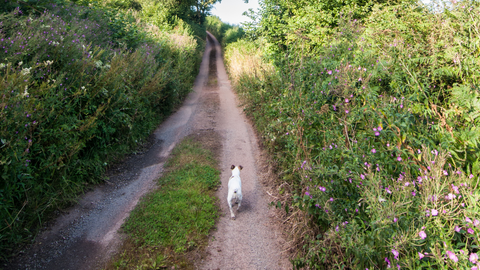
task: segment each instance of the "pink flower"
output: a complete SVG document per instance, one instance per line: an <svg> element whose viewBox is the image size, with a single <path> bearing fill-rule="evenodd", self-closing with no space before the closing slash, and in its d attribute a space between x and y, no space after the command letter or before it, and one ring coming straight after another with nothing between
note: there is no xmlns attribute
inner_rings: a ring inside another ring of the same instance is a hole
<svg viewBox="0 0 480 270"><path fill-rule="evenodd" d="M447 254L449 258L455 262L458 262L458 259L456 255L454 255L456 254L450 251L446 251Z"/></svg>
<svg viewBox="0 0 480 270"><path fill-rule="evenodd" d="M375 136L379 136L380 134L381 133L377 131L376 133L375 131Z"/></svg>
<svg viewBox="0 0 480 270"><path fill-rule="evenodd" d="M432 216L437 216L438 215L438 211L436 209L432 209Z"/></svg>
<svg viewBox="0 0 480 270"><path fill-rule="evenodd" d="M419 252L418 253L419 257L421 260L424 256L425 255Z"/></svg>
<svg viewBox="0 0 480 270"><path fill-rule="evenodd" d="M478 255L475 253L471 253L469 257L470 262L474 264L476 264L478 260Z"/></svg>
<svg viewBox="0 0 480 270"><path fill-rule="evenodd" d="M476 219L475 219L473 223L475 227L478 227L480 225L480 221Z"/></svg>
<svg viewBox="0 0 480 270"><path fill-rule="evenodd" d="M376 149L374 147L371 151L372 153L376 153Z"/></svg>
<svg viewBox="0 0 480 270"><path fill-rule="evenodd" d="M398 260L399 252L394 249L391 250L391 251L394 256L395 259Z"/></svg>
<svg viewBox="0 0 480 270"><path fill-rule="evenodd" d="M425 232L424 231L420 231L419 234L419 236L423 239L425 239L427 236Z"/></svg>
<svg viewBox="0 0 480 270"><path fill-rule="evenodd" d="M397 158L397 161L402 161L402 159L399 155Z"/></svg>
<svg viewBox="0 0 480 270"><path fill-rule="evenodd" d="M474 234L474 230L472 228L468 228L467 231L469 234Z"/></svg>
<svg viewBox="0 0 480 270"><path fill-rule="evenodd" d="M471 223L472 223L471 219L467 217L465 218L466 222Z"/></svg>
<svg viewBox="0 0 480 270"><path fill-rule="evenodd" d="M456 225L455 230L456 232L460 232L461 231L461 227L457 226Z"/></svg>

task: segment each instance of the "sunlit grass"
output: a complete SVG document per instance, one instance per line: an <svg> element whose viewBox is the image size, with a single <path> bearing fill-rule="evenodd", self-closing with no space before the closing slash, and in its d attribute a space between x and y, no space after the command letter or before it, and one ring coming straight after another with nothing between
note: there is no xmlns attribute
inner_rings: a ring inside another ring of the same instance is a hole
<svg viewBox="0 0 480 270"><path fill-rule="evenodd" d="M217 200L214 195L215 190L219 183L219 172L216 168L217 162L210 151L203 148L201 144L189 137L175 148L171 157L167 164L165 175L158 180L159 188L143 198L126 222L123 227L128 236L120 255L115 260L110 268L117 269L149 269L159 267L180 267L184 269L193 269L192 261L188 259L190 253L199 251L208 243L208 235L214 226L218 213Z"/></svg>

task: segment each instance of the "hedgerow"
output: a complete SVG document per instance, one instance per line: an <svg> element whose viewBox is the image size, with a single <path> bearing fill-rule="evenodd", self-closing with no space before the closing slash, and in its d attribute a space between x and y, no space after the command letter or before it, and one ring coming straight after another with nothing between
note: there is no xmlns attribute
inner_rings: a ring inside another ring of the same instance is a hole
<svg viewBox="0 0 480 270"><path fill-rule="evenodd" d="M477 269L478 265L478 238L480 229L478 178L479 174L478 149L478 37L480 6L475 2L462 1L439 13L428 8L409 3L391 6L376 5L363 20L353 19L354 13L347 12L340 14L336 27L328 30L333 33L312 45L307 38L283 43L272 49L271 37L257 40L255 48L242 41L229 45L226 50L227 66L236 89L245 99L246 112L253 117L265 143L274 157L281 179L277 191L283 199L274 203L285 210L285 222L292 222L292 242L297 252L292 262L295 268L320 268L384 269L395 267L413 269ZM240 68L247 63L254 63L255 68ZM251 54L239 56L248 50Z"/></svg>
<svg viewBox="0 0 480 270"><path fill-rule="evenodd" d="M186 95L191 89L200 61L197 43L192 36L170 32L163 32L151 25L148 30L126 14L122 17L112 10L100 6L84 7L58 1L62 4L51 3L43 6L28 6L28 12L19 8L0 14L0 164L1 171L0 192L0 258L5 259L34 237L39 226L48 219L53 211L74 201L77 195L91 184L100 182L103 174L110 164L133 149L147 137L159 123Z"/></svg>

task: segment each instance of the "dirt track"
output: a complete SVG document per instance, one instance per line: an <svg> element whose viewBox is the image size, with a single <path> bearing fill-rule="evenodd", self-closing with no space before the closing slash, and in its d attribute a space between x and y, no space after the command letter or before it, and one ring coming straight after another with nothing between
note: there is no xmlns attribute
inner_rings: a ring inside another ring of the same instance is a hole
<svg viewBox="0 0 480 270"><path fill-rule="evenodd" d="M197 267L201 269L290 269L291 265L281 250L283 238L272 219L273 210L267 208L268 201L262 187L258 165L260 156L256 138L251 126L236 103L236 98L230 87L222 59L220 46L214 37L209 35L207 45L193 91L187 98L182 107L157 129L151 139L152 146L145 153L131 157L108 172L109 178L107 183L84 195L76 206L68 210L47 226L37 238L36 243L14 262L4 269L101 269L105 263L116 251L123 238L118 230L141 196L154 187L154 180L161 175L164 162L176 144L184 137L195 132L201 134L205 131L217 133L222 139L222 150L220 155L222 185L217 194L220 199L223 214L220 218L206 251L207 257L202 261L197 261ZM244 199L236 220L231 220L226 202L228 179L231 173L229 168L232 164L245 166L242 172L242 188Z"/></svg>

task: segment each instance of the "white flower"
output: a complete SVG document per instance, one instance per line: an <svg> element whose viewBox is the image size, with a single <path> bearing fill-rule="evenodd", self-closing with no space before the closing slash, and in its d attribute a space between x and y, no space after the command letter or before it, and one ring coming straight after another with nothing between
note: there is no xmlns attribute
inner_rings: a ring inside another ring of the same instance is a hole
<svg viewBox="0 0 480 270"><path fill-rule="evenodd" d="M0 63L0 69L4 69L2 68L6 67L6 65L2 63Z"/></svg>
<svg viewBox="0 0 480 270"><path fill-rule="evenodd" d="M22 69L21 73L22 75L26 75L30 74L31 66L30 68L26 68Z"/></svg>
<svg viewBox="0 0 480 270"><path fill-rule="evenodd" d="M95 66L98 68L101 68L103 64L104 63L100 60L99 60L95 62Z"/></svg>
<svg viewBox="0 0 480 270"><path fill-rule="evenodd" d="M25 89L23 95L25 97L29 95L28 91L27 93L28 87L29 86L25 86Z"/></svg>
<svg viewBox="0 0 480 270"><path fill-rule="evenodd" d="M23 61L20 61L18 64L18 66L21 66L23 63Z"/></svg>

